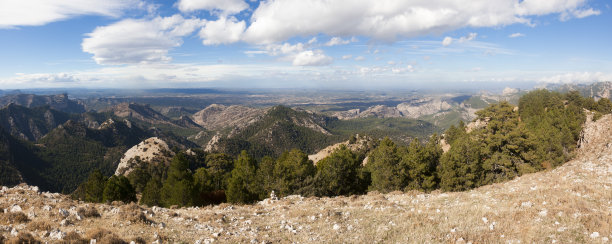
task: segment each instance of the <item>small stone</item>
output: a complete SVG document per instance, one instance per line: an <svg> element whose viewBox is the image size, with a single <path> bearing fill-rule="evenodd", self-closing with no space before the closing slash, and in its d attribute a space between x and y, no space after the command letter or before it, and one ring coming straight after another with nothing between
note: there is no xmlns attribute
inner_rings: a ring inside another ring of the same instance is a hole
<svg viewBox="0 0 612 244"><path fill-rule="evenodd" d="M67 219L63 219L60 223L61 226L67 226L71 224L71 222Z"/></svg>
<svg viewBox="0 0 612 244"><path fill-rule="evenodd" d="M340 225L336 224L333 225L333 230L337 230L336 231L340 229L342 227Z"/></svg>
<svg viewBox="0 0 612 244"><path fill-rule="evenodd" d="M589 236L592 238L598 238L600 236L598 232L594 232Z"/></svg>
<svg viewBox="0 0 612 244"><path fill-rule="evenodd" d="M90 242L90 244L96 244L97 242L97 240L95 239L91 239Z"/></svg>
<svg viewBox="0 0 612 244"><path fill-rule="evenodd" d="M18 212L22 212L22 208L18 205L13 205L12 207L11 205L10 211L11 213Z"/></svg>
<svg viewBox="0 0 612 244"><path fill-rule="evenodd" d="M64 217L68 217L69 215L69 211L68 211L64 209L60 208L58 211L60 215Z"/></svg>
<svg viewBox="0 0 612 244"><path fill-rule="evenodd" d="M62 240L66 235L67 234L59 230L54 230L49 233L49 237L53 239L60 240Z"/></svg>
<svg viewBox="0 0 612 244"><path fill-rule="evenodd" d="M539 216L543 217L547 216L547 209L544 209L538 213L539 215Z"/></svg>
<svg viewBox="0 0 612 244"><path fill-rule="evenodd" d="M482 220L485 224L488 223L488 219L485 217L483 217Z"/></svg>
<svg viewBox="0 0 612 244"><path fill-rule="evenodd" d="M13 228L10 233L12 235L10 236L15 236L15 237L20 233L14 228Z"/></svg>

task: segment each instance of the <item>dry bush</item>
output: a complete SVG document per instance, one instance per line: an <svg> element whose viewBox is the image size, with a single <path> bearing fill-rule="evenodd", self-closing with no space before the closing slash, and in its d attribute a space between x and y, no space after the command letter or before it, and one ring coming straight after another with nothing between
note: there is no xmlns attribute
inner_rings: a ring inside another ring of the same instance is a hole
<svg viewBox="0 0 612 244"><path fill-rule="evenodd" d="M17 236L17 237L11 239L7 242L5 243L10 244L38 244L42 243L41 241L37 239L29 233L20 232Z"/></svg>
<svg viewBox="0 0 612 244"><path fill-rule="evenodd" d="M38 230L49 231L53 228L52 227L48 222L49 221L33 221L28 224L27 228L31 230Z"/></svg>
<svg viewBox="0 0 612 244"><path fill-rule="evenodd" d="M84 206L86 207L82 207L78 208L77 212L81 215L86 218L93 217L99 217L101 216L97 209L95 207L91 206Z"/></svg>
<svg viewBox="0 0 612 244"><path fill-rule="evenodd" d="M110 231L101 228L97 228L95 229L89 230L86 235L88 240L89 239L96 239L98 243L121 244L125 244L126 242L121 239L116 235Z"/></svg>
<svg viewBox="0 0 612 244"><path fill-rule="evenodd" d="M133 223L143 223L147 224L152 222L148 219L147 219L143 212L143 209L135 203L130 203L132 204L125 205L121 207L121 210L125 219Z"/></svg>
<svg viewBox="0 0 612 244"><path fill-rule="evenodd" d="M139 244L144 244L148 243L144 238L140 237L136 237L133 241L134 243Z"/></svg>
<svg viewBox="0 0 612 244"><path fill-rule="evenodd" d="M89 243L89 240L85 239L79 234L76 232L72 231L72 232L67 233L63 240L57 243L68 244L85 244Z"/></svg>
<svg viewBox="0 0 612 244"><path fill-rule="evenodd" d="M11 213L7 213L0 215L0 220L5 223L15 224L26 223L30 221L30 219L22 212L9 212Z"/></svg>

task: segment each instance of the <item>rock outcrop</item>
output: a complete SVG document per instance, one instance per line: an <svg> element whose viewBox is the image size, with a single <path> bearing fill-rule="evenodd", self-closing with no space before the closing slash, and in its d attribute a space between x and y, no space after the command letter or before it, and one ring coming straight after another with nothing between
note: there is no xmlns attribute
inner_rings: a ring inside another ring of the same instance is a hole
<svg viewBox="0 0 612 244"><path fill-rule="evenodd" d="M203 127L209 130L219 130L228 127L240 128L245 127L261 118L261 117L265 112L265 110L236 105L228 106L216 104L213 104L198 112L193 115L193 121Z"/></svg>
<svg viewBox="0 0 612 244"><path fill-rule="evenodd" d="M122 175L127 176L138 164L143 163L149 163L155 160L163 162L170 160L174 153L171 151L166 142L156 137L151 137L134 146L127 151L121 159L119 164L115 172L115 175Z"/></svg>

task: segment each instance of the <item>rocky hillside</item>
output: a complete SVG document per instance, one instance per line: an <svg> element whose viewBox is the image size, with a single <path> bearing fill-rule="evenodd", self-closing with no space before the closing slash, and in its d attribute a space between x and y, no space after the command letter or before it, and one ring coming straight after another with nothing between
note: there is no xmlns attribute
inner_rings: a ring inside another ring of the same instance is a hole
<svg viewBox="0 0 612 244"><path fill-rule="evenodd" d="M167 143L159 138L155 137L151 137L134 146L125 152L119 163L115 172L115 175L122 175L127 176L134 168L137 164L142 163L149 163L155 160L164 162L168 160L168 163L174 154L170 149Z"/></svg>
<svg viewBox="0 0 612 244"><path fill-rule="evenodd" d="M144 105L135 103L121 103L103 111L104 112L109 112L118 117L123 118L127 118L140 121L151 124L173 124L169 118L154 110L148 105Z"/></svg>
<svg viewBox="0 0 612 244"><path fill-rule="evenodd" d="M47 105L52 108L56 110L61 111L68 113L81 113L85 112L85 107L81 104L76 101L69 99L67 94L49 95L18 94L13 94L0 97L0 106L4 106L12 103L26 107L31 108L43 106Z"/></svg>
<svg viewBox="0 0 612 244"><path fill-rule="evenodd" d="M56 242L61 240L106 243L117 241L143 243L147 242L230 243L244 242L263 243L356 243L431 243L608 243L612 236L612 117L608 115L594 122L590 121L586 123L581 146L573 160L555 169L522 176L509 182L490 185L465 192L432 193L410 192L395 192L387 194L372 193L361 196L326 198L307 198L292 196L280 199L272 197L254 205L222 205L199 208L168 209L155 207L151 208L118 203L110 204L86 204L74 201L63 195L39 192L38 188L23 185L12 188L2 187L0 193L0 233L6 240L25 241L38 240Z"/></svg>
<svg viewBox="0 0 612 244"><path fill-rule="evenodd" d="M74 116L55 110L49 108L49 106L29 108L12 103L0 109L0 127L13 136L22 140L35 141L39 139L58 126L62 124Z"/></svg>
<svg viewBox="0 0 612 244"><path fill-rule="evenodd" d="M506 88L502 94L492 94L484 92L476 95L442 95L416 99L399 103L395 106L381 105L375 105L363 110L359 109L352 109L332 113L332 115L337 117L342 120L348 120L358 118L366 118L370 117L381 118L398 118L398 117L424 120L442 128L446 128L461 121L467 122L475 118L475 111L486 107L490 104L502 101L508 101L516 104L522 92L518 89Z"/></svg>
<svg viewBox="0 0 612 244"><path fill-rule="evenodd" d="M219 130L228 127L239 128L243 128L260 119L266 111L266 110L257 109L243 106L236 105L228 106L216 104L213 104L194 114L193 117L194 122L209 130Z"/></svg>

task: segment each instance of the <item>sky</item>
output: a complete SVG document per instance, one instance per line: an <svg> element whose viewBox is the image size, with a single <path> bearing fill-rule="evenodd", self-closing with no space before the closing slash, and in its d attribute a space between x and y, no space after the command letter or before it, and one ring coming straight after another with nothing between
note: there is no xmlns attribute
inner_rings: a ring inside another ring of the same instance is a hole
<svg viewBox="0 0 612 244"><path fill-rule="evenodd" d="M278 0L187 0L165 1L141 0L0 0L0 89L51 88L177 88L200 87L307 88L405 88L420 86L478 86L483 84L584 83L599 81L612 81L611 15L610 2L603 0Z"/></svg>

